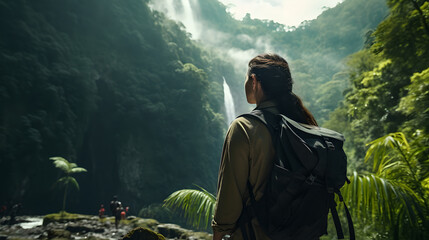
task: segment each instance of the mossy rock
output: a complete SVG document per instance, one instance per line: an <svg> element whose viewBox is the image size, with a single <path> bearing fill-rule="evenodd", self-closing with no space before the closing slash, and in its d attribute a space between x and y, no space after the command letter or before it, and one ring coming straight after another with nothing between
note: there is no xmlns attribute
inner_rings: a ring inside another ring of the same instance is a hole
<svg viewBox="0 0 429 240"><path fill-rule="evenodd" d="M66 222L77 221L85 219L90 219L94 217L89 215L75 214L64 212L59 212L61 213L56 213L45 215L43 219L43 226L45 226L52 222L59 222L63 223Z"/></svg>
<svg viewBox="0 0 429 240"><path fill-rule="evenodd" d="M147 219L139 218L135 218L130 221L130 225L131 223L134 228L140 227L147 228L148 228L152 230L155 230L158 225L160 224L157 220L153 219Z"/></svg>
<svg viewBox="0 0 429 240"><path fill-rule="evenodd" d="M149 229L141 227L139 227L132 230L123 237L122 240L165 240L165 238L164 236Z"/></svg>

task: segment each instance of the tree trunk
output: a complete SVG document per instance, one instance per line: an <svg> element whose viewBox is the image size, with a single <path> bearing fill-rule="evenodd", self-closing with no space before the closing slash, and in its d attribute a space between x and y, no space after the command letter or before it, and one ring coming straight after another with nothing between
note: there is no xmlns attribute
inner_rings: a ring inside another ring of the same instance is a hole
<svg viewBox="0 0 429 240"><path fill-rule="evenodd" d="M65 185L65 190L63 200L62 212L66 211L65 210L66 199L67 195L68 185L68 183L69 185L68 180Z"/></svg>

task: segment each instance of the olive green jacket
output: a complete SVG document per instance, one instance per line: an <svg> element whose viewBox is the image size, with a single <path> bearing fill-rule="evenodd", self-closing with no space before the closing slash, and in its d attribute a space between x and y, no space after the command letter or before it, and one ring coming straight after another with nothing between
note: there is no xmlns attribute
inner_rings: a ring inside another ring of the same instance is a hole
<svg viewBox="0 0 429 240"><path fill-rule="evenodd" d="M218 178L218 187L216 205L212 227L214 231L230 234L232 235L231 239L242 239L241 230L237 223L243 208L243 203L249 204L249 190L247 186L247 180L251 184L256 201L262 197L272 167L272 163L274 156L274 149L272 145L271 135L265 125L258 120L250 117L239 117L232 122L227 133L224 144ZM255 233L257 239L269 239L262 231L256 219L252 220ZM256 109L262 109L278 113L274 103L268 101L260 104Z"/></svg>

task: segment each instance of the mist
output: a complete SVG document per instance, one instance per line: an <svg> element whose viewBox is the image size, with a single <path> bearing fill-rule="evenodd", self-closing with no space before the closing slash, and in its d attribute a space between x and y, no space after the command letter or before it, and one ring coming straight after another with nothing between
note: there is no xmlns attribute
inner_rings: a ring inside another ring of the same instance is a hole
<svg viewBox="0 0 429 240"><path fill-rule="evenodd" d="M250 35L245 33L234 35L226 31L222 31L218 28L213 27L213 21L204 18L198 0L182 0L178 1L170 0L160 0L158 1L151 1L149 6L154 10L166 14L166 16L184 26L184 31L190 33L192 39L196 41L197 43L214 52L232 65L235 71L236 77L232 79L226 78L226 81L233 86L232 88L234 99L238 113L244 113L253 107L248 105L243 95L244 91L243 88L248 62L254 57L262 53L276 53L287 59L289 58L285 50L279 48L272 44L272 39L270 35Z"/></svg>

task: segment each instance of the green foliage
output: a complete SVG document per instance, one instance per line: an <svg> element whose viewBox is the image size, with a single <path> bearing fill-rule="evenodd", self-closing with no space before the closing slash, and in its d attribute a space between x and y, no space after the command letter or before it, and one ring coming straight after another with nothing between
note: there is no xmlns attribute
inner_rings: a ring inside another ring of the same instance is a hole
<svg viewBox="0 0 429 240"><path fill-rule="evenodd" d="M373 167L370 173L359 174L355 171L350 178L351 184L345 186L342 190L345 201L350 204L350 208L355 218L362 222L374 223L389 233L390 238L395 239L402 239L406 236L407 239L422 239L429 234L428 215L429 210L428 199L429 190L423 183L427 181L429 174L427 151L429 146L421 146L417 144L410 144L403 133L399 132L389 134L373 141L368 144L370 146L365 157L365 162L372 162Z"/></svg>
<svg viewBox="0 0 429 240"><path fill-rule="evenodd" d="M401 99L397 110L406 115L406 120L403 124L402 127L406 132L411 133L416 129L422 130L425 134L429 134L429 125L427 124L429 120L429 68L419 73L415 73L411 78L411 84L404 89L409 93Z"/></svg>
<svg viewBox="0 0 429 240"><path fill-rule="evenodd" d="M336 112L344 115L334 114L327 125L332 126L339 120L347 120L348 124L341 124L345 127L339 130L345 133L349 143L345 143L349 153L349 159L357 166L364 166L359 161L364 158L365 148L363 147L365 143L385 135L391 132L402 131L410 135L419 130L421 135L427 136L427 124L425 124L427 117L425 105L427 101L425 92L426 70L428 68L429 36L426 31L419 11L426 15L427 4L423 1L388 1L390 9L390 14L377 28L372 34L373 40L372 44L367 44L368 48L352 55L348 61L348 70L351 81L351 88L346 91L344 102Z"/></svg>
<svg viewBox="0 0 429 240"><path fill-rule="evenodd" d="M388 0L388 4L391 10L389 17L379 25L374 33L376 40L374 47L375 51L380 52L387 58L391 58L395 62L397 62L400 69L406 71L419 72L427 68L427 64L429 59L428 45L429 37L429 30L427 28L429 13L428 9L429 5L427 1L415 0Z"/></svg>
<svg viewBox="0 0 429 240"><path fill-rule="evenodd" d="M199 229L206 229L210 226L211 220L213 217L216 197L203 188L199 187L200 190L189 189L185 189L177 191L173 193L168 197L164 201L164 206L170 208L174 210L183 212L185 219L191 224L195 227Z"/></svg>
<svg viewBox="0 0 429 240"><path fill-rule="evenodd" d="M429 136L427 132L427 70L428 66L429 36L425 29L427 1L399 1L393 0L388 2L391 14L377 27L365 49L348 57L348 71L351 81L351 88L345 92L345 100L330 116L330 120L324 125L344 133L347 139L345 146L348 153L352 184L345 186L342 191L356 218L358 226L363 226L361 231L379 232L374 238L381 239L423 239L428 237L429 229L427 215L428 217L428 144ZM402 131L413 138L413 142L408 142L404 134L396 131ZM368 149L364 148L365 142L370 142ZM370 164L364 164L363 159Z"/></svg>
<svg viewBox="0 0 429 240"><path fill-rule="evenodd" d="M86 172L88 171L85 168L79 167L74 163L72 163L65 159L61 157L51 157L50 160L52 160L55 167L63 171L63 173L67 176L61 177L58 181L57 179L57 184L61 185L65 188L64 193L62 211L63 213L65 210L65 205L67 196L68 186L70 185L74 186L78 191L79 189L79 185L75 178L70 175L77 173Z"/></svg>

